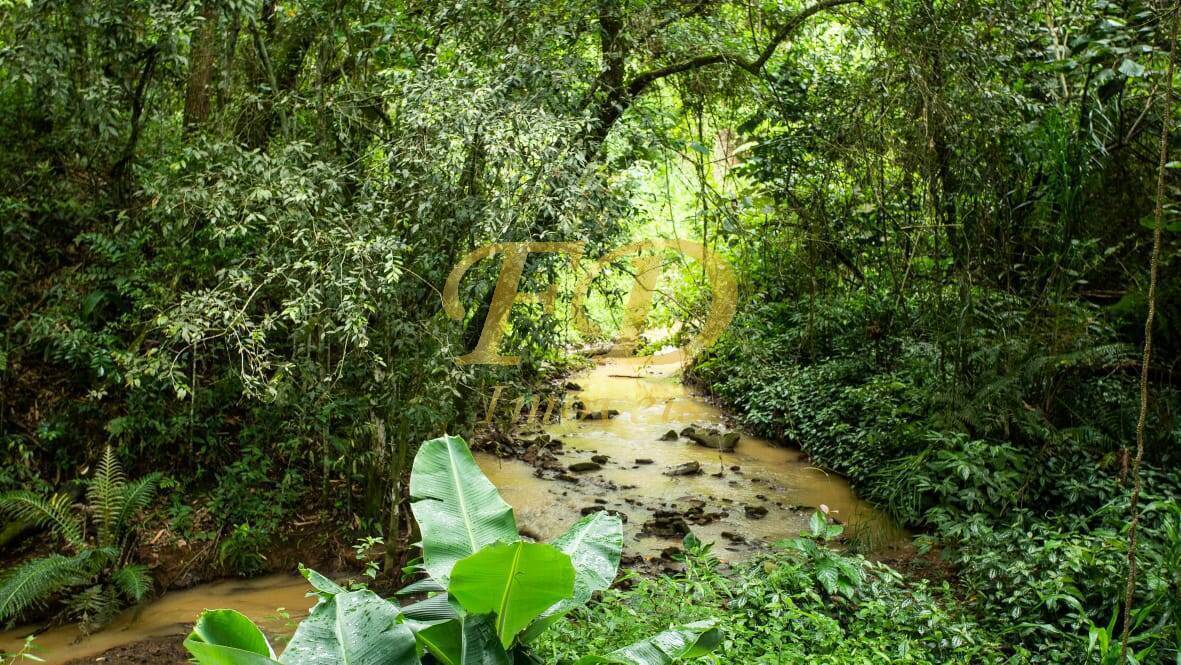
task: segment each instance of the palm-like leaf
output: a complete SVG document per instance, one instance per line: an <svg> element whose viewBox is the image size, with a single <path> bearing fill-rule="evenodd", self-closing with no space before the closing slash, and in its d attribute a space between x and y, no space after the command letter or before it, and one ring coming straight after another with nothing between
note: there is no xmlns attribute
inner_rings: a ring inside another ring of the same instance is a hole
<svg viewBox="0 0 1181 665"><path fill-rule="evenodd" d="M84 562L79 556L66 556L56 554L45 557L31 560L15 568L6 574L0 582L0 623L16 617L26 610L42 602L56 592L68 586L75 585L87 577Z"/></svg>
<svg viewBox="0 0 1181 665"><path fill-rule="evenodd" d="M123 490L120 508L114 519L113 525L116 538L128 529L133 518L139 513L147 508L155 497L161 476L157 473L153 473L126 484Z"/></svg>
<svg viewBox="0 0 1181 665"><path fill-rule="evenodd" d="M84 634L88 634L111 621L123 606L116 592L111 586L102 584L95 584L80 592L72 591L66 604L66 614L79 622L80 631Z"/></svg>
<svg viewBox="0 0 1181 665"><path fill-rule="evenodd" d="M111 447L107 446L101 459L98 464L95 475L89 484L87 490L87 498L98 528L99 544L105 546L113 545L117 540L118 534L116 526L117 516L121 514L124 507L124 489L126 485L126 479Z"/></svg>
<svg viewBox="0 0 1181 665"><path fill-rule="evenodd" d="M152 581L147 566L135 564L121 567L112 575L112 582L117 590L130 601L137 603L144 599L152 590Z"/></svg>
<svg viewBox="0 0 1181 665"><path fill-rule="evenodd" d="M84 545L83 532L83 525L80 517L73 513L70 498L63 494L55 494L47 499L27 491L17 491L0 495L0 512L15 520L25 522L34 526L49 528L65 540L72 547L76 549Z"/></svg>
<svg viewBox="0 0 1181 665"><path fill-rule="evenodd" d="M503 501L496 489L479 468L462 437L444 436L423 443L414 460L410 484L411 506L422 533L424 567L433 578L445 586L454 563L495 542L511 542L519 539L512 508Z"/></svg>

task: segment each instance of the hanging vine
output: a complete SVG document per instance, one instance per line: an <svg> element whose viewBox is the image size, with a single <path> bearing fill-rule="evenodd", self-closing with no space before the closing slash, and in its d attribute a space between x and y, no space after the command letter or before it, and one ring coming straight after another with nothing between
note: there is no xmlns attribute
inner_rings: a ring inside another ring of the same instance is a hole
<svg viewBox="0 0 1181 665"><path fill-rule="evenodd" d="M1136 553L1138 528L1140 519L1139 502L1141 487L1140 467L1145 453L1145 435L1149 396L1149 372L1152 350L1155 303L1162 243L1166 169L1173 100L1173 80L1175 69L1178 32L1178 19L1181 14L1181 2L1175 2L1172 8L1169 63L1165 75L1164 100L1161 124L1154 218L1153 248L1150 260L1150 275L1140 379L1140 396L1139 413L1136 430L1136 452L1131 468L1133 488L1130 500L1131 521L1128 529L1127 580L1124 602L1120 663L1127 662L1137 569Z"/></svg>

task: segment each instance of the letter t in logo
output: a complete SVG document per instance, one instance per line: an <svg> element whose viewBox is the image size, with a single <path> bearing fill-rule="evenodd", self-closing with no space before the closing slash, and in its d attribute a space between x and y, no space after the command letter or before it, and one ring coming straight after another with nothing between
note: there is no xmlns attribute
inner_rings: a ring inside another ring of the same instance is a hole
<svg viewBox="0 0 1181 665"><path fill-rule="evenodd" d="M528 254L532 252L558 252L568 254L573 265L577 265L583 251L584 242L515 242L488 245L473 251L464 257L451 271L444 287L443 296L444 309L450 318L457 321L463 321L465 311L458 297L459 284L466 271L477 262L500 252L504 255L499 277L478 343L472 352L455 359L458 364L481 364L514 365L519 363L520 357L499 355L498 348L513 305L517 303L539 303L549 312L553 312L557 293L557 285L552 283L546 291L539 293L519 293L518 288Z"/></svg>

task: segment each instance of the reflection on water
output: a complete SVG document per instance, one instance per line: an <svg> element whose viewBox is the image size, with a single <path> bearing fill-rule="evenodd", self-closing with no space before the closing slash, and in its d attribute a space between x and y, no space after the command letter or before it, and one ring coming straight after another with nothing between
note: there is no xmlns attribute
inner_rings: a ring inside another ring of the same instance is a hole
<svg viewBox="0 0 1181 665"><path fill-rule="evenodd" d="M839 520L849 525L850 536L880 543L894 543L906 535L883 514L856 497L845 479L810 465L797 450L775 446L765 440L743 436L734 452L722 453L696 444L682 437L674 441L659 440L668 430L680 431L690 424L722 426L722 411L690 392L679 380L679 364L647 364L643 358L612 358L602 360L594 369L574 379L583 390L577 396L590 410L617 409L621 414L609 420L566 421L545 427L546 432L563 442L566 454L559 459L566 465L606 454L611 460L599 471L580 474L578 484L537 478L531 465L515 460L505 460L486 453L476 454L480 465L515 510L519 526L546 540L556 537L580 518L580 510L598 504L627 515L625 543L632 552L653 556L672 542L638 535L654 509L690 506L689 501L706 502L705 512L726 511L728 516L705 526L693 526L693 532L704 541L715 543L715 552L729 560L743 559L752 549L722 536L724 532L767 544L802 533L815 507L825 503ZM704 472L693 476L668 476L663 471L688 462L699 462ZM769 513L759 520L745 516L746 505L767 507ZM651 460L651 464L636 464L637 459Z"/></svg>

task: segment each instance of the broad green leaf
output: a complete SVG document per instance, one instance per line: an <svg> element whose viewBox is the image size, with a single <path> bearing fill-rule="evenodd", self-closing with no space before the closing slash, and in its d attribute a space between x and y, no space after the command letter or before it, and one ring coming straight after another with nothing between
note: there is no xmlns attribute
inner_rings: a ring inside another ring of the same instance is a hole
<svg viewBox="0 0 1181 665"><path fill-rule="evenodd" d="M415 620L428 622L446 620L457 618L461 614L462 610L447 593L440 593L420 601L409 604L401 608L403 615Z"/></svg>
<svg viewBox="0 0 1181 665"><path fill-rule="evenodd" d="M605 511L597 511L583 518L557 539L552 544L571 558L575 574L573 595L556 603L545 611L540 619L531 625L523 638L524 641L530 641L571 610L588 602L595 592L610 587L618 571L623 541L623 527L620 518Z"/></svg>
<svg viewBox="0 0 1181 665"><path fill-rule="evenodd" d="M814 511L810 519L810 530L813 537L821 538L825 536L827 529L827 521L824 515L819 511Z"/></svg>
<svg viewBox="0 0 1181 665"><path fill-rule="evenodd" d="M306 567L301 564L299 567L300 572L314 589L322 594L330 596L346 592L347 590L334 582L330 579L314 570Z"/></svg>
<svg viewBox="0 0 1181 665"><path fill-rule="evenodd" d="M183 644L200 665L276 665L274 653L265 636L257 626L246 616L234 610L222 609L205 611L199 617L192 631Z"/></svg>
<svg viewBox="0 0 1181 665"><path fill-rule="evenodd" d="M445 586L455 562L478 552L482 547L498 542L519 540L512 508L502 500L496 489L479 468L462 437L444 436L423 443L415 457L410 483L411 507L421 530L424 566L433 578Z"/></svg>
<svg viewBox="0 0 1181 665"><path fill-rule="evenodd" d="M419 643L440 661L444 665L510 665L510 660L495 632L495 617L489 613L481 615L467 615L439 624L422 629L416 633Z"/></svg>
<svg viewBox="0 0 1181 665"><path fill-rule="evenodd" d="M397 595L409 595L423 593L447 591L441 584L430 576L410 584L397 591Z"/></svg>
<svg viewBox="0 0 1181 665"><path fill-rule="evenodd" d="M696 658L713 650L721 642L721 634L712 620L688 624L665 631L657 635L602 656L586 656L578 660L576 665L590 665L604 663L619 665L666 665L684 659Z"/></svg>
<svg viewBox="0 0 1181 665"><path fill-rule="evenodd" d="M837 584L839 577L839 571L835 564L831 559L825 558L816 562L815 571L816 578L821 584L827 593L831 594L835 593Z"/></svg>
<svg viewBox="0 0 1181 665"><path fill-rule="evenodd" d="M342 592L319 602L299 627L280 659L285 665L416 665L420 663L414 635L408 627L398 622L399 612L398 607L369 591Z"/></svg>
<svg viewBox="0 0 1181 665"><path fill-rule="evenodd" d="M469 614L495 613L496 632L505 648L509 647L517 633L556 602L571 597L574 589L574 571L570 556L550 545L518 541L489 546L456 564L451 577L450 592Z"/></svg>
<svg viewBox="0 0 1181 665"><path fill-rule="evenodd" d="M1119 66L1119 71L1129 77L1142 77L1146 72L1145 68L1138 63L1130 59L1124 59Z"/></svg>

